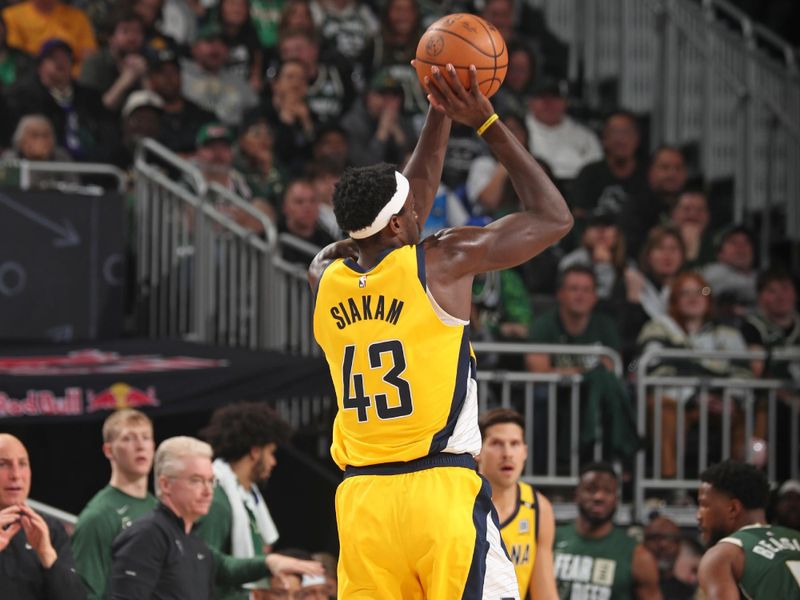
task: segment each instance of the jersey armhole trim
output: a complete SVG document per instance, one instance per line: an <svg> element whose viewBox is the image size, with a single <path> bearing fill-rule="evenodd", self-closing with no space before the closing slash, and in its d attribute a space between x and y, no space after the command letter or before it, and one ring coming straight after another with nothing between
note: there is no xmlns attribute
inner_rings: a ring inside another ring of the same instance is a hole
<svg viewBox="0 0 800 600"><path fill-rule="evenodd" d="M533 499L534 499L532 508L534 509L534 538L538 544L539 540L540 522L540 507L538 491L534 488L532 488L533 494Z"/></svg>
<svg viewBox="0 0 800 600"><path fill-rule="evenodd" d="M718 543L728 543L736 546L742 549L743 549L743 545L742 541L736 538L730 537L726 537L721 539Z"/></svg>

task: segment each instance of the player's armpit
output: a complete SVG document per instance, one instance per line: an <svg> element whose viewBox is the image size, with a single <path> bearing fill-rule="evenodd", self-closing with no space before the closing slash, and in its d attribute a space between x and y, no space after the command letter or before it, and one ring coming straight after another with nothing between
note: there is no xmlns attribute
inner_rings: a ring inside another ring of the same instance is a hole
<svg viewBox="0 0 800 600"><path fill-rule="evenodd" d="M708 600L734 600L740 598L736 575L736 568L739 563L743 563L743 551L733 544L723 543L718 543L707 551L703 556L700 563L698 573L700 587Z"/></svg>

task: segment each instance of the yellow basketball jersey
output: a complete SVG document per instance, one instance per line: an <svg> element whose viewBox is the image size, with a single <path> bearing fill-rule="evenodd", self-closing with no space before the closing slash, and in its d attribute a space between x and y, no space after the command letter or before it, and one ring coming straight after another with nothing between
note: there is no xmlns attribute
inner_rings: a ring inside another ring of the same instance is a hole
<svg viewBox="0 0 800 600"><path fill-rule="evenodd" d="M314 334L327 359L336 392L339 409L334 424L331 454L338 467L372 465L390 462L405 462L441 452L478 454L481 444L477 423L477 402L474 359L469 342L469 322L457 320L443 312L428 293L425 282L424 248L420 245L397 248L387 252L376 266L366 272L351 259L333 261L325 270L319 282L314 309Z"/></svg>
<svg viewBox="0 0 800 600"><path fill-rule="evenodd" d="M534 489L528 484L519 481L518 490L517 509L508 520L501 524L501 535L515 569L520 590L520 598L527 598L536 555L538 530L538 506Z"/></svg>

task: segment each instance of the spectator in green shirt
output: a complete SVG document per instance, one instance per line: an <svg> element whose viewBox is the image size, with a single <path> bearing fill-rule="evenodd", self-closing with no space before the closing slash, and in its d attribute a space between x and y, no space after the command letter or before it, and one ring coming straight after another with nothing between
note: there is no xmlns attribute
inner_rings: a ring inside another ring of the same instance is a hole
<svg viewBox="0 0 800 600"><path fill-rule="evenodd" d="M213 413L209 425L200 433L212 446L215 458L213 469L219 484L215 490L212 505L207 515L199 522L197 532L212 549L244 559L266 556L278 538L278 533L259 488L268 478L276 464L275 453L277 446L288 438L289 427L269 405L257 402L243 402L222 407ZM248 600L249 591L240 586L230 585L222 586L218 585L213 596L219 600ZM267 581L263 580L247 586L251 589L263 589L268 587Z"/></svg>

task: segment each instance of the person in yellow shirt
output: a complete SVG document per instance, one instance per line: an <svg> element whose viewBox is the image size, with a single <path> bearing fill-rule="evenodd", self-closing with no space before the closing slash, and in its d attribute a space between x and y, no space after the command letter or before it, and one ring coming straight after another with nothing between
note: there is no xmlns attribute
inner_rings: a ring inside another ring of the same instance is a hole
<svg viewBox="0 0 800 600"><path fill-rule="evenodd" d="M555 534L555 521L552 506L549 500L527 483L519 481L528 453L528 447L525 441L524 419L518 412L507 408L496 408L482 414L478 420L483 444L479 458L479 471L492 485L492 501L498 513L501 535L515 569L520 590L520 598L536 600L559 600L554 577L552 548Z"/></svg>
<svg viewBox="0 0 800 600"><path fill-rule="evenodd" d="M338 226L352 238L322 249L309 267L309 283L316 294L313 330L330 366L339 408L334 424L331 455L346 477L335 493L340 546L338 574L339 598L346 600L519 599L515 570L502 545L489 484L478 475L474 458L480 451L475 358L468 341L472 283L476 274L510 268L530 259L565 236L573 222L564 199L535 160L501 121L479 88L476 68L470 67L470 91L464 89L452 64L446 69L435 68L425 82L431 103L418 143L402 174L389 164L349 169L336 186L333 201ZM439 184L452 119L473 128L506 168L524 209L482 227L454 227L420 239Z"/></svg>
<svg viewBox="0 0 800 600"><path fill-rule="evenodd" d="M15 48L34 56L38 54L43 44L50 39L58 38L68 43L72 50L75 62L73 73L78 74L82 60L97 49L97 43L91 23L85 14L80 10L56 0L27 0L6 8L1 12L7 28L7 43L9 47Z"/></svg>

